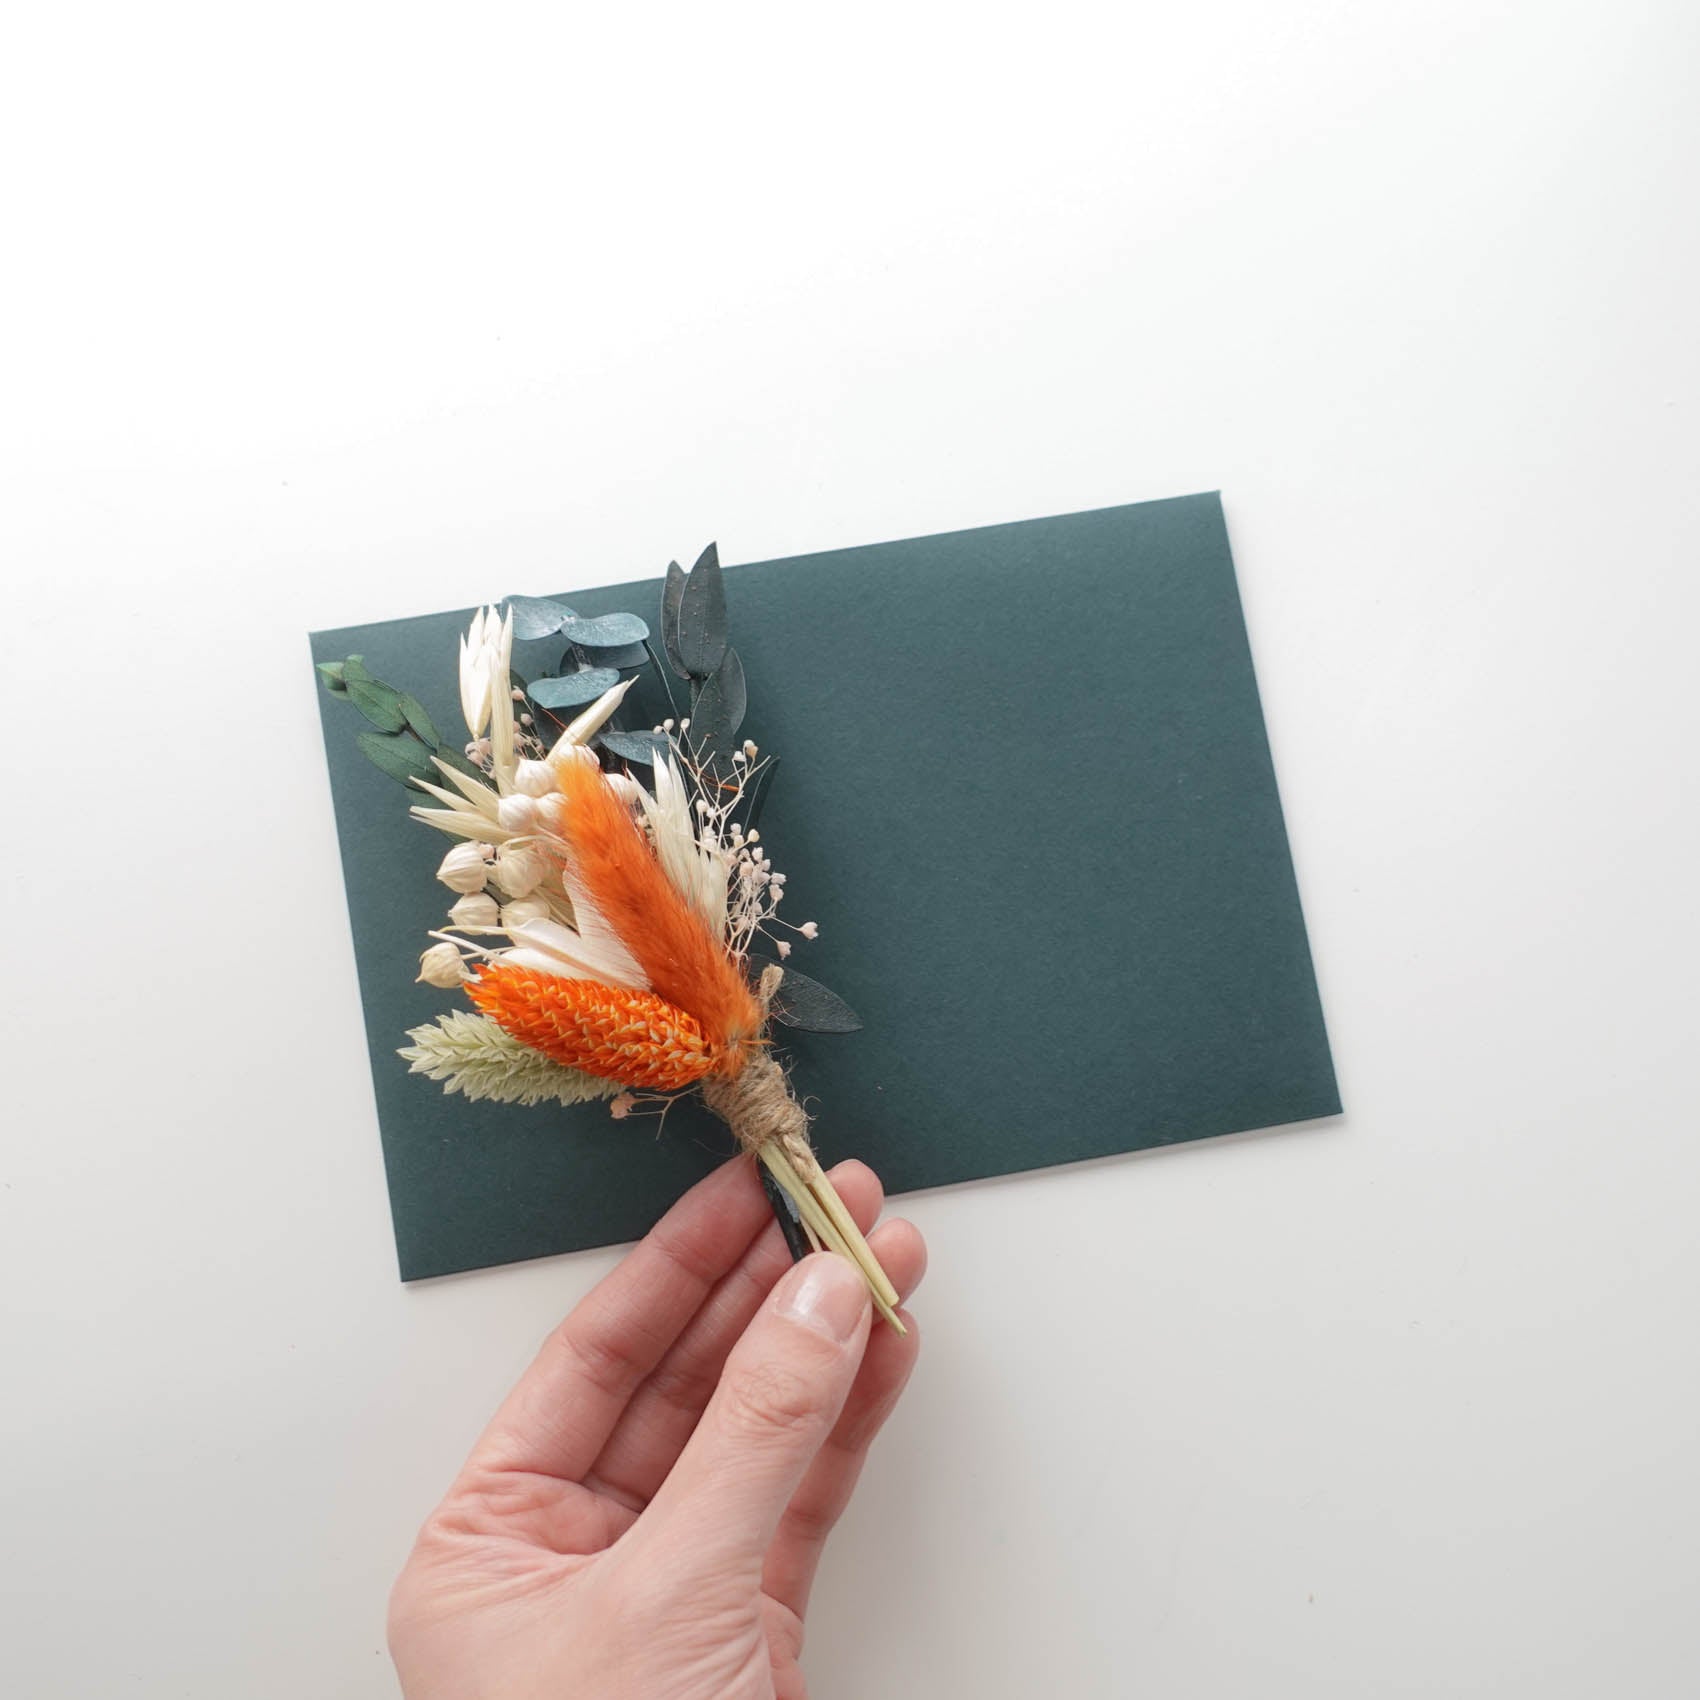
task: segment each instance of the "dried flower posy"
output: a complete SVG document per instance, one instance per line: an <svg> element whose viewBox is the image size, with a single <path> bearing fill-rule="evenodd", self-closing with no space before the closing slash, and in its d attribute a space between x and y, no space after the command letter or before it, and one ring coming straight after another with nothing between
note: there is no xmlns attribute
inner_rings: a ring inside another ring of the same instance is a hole
<svg viewBox="0 0 1700 1700"><path fill-rule="evenodd" d="M769 1019L836 1032L858 1025L839 999L785 965L752 963L751 948L765 937L782 960L818 927L779 922L785 887L754 822L773 765L750 740L736 741L746 700L742 663L726 642L721 572L712 545L688 575L670 566L660 606L666 668L689 685L691 712L641 733L621 729L617 715L639 672L651 664L667 680L643 622L627 614L584 620L559 603L513 597L505 615L481 609L459 645L459 696L470 739L462 755L445 748L418 701L370 677L359 657L320 668L330 690L348 695L375 730L361 735L362 748L376 764L429 796L412 814L456 840L437 873L456 898L420 960L421 981L463 992L473 1006L411 1031L402 1055L415 1070L470 1098L529 1104L610 1098L616 1118L630 1112L634 1093L699 1091L789 1201L810 1246L835 1250L858 1264L880 1313L898 1330L897 1294L809 1147L807 1120L770 1048ZM516 625L523 639L566 636L568 672L527 685L511 672ZM563 725L553 711L584 705Z"/></svg>

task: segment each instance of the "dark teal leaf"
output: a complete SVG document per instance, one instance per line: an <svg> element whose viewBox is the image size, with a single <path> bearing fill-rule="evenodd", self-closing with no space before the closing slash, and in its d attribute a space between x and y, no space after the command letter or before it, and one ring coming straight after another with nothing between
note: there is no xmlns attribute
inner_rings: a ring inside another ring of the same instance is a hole
<svg viewBox="0 0 1700 1700"><path fill-rule="evenodd" d="M568 641L584 648L596 650L642 644L649 634L647 625L637 615L616 612L595 618L572 617L559 628Z"/></svg>
<svg viewBox="0 0 1700 1700"><path fill-rule="evenodd" d="M747 700L746 682L741 662L735 649L727 648L718 667L700 688L692 712L688 737L691 744L709 753L730 751L733 739L743 721Z"/></svg>
<svg viewBox="0 0 1700 1700"><path fill-rule="evenodd" d="M515 640L530 641L553 635L575 617L571 607L546 599L510 595L506 602L513 615Z"/></svg>
<svg viewBox="0 0 1700 1700"><path fill-rule="evenodd" d="M406 724L432 752L438 748L440 741L438 734L424 707L409 693L403 692L398 694L398 703Z"/></svg>
<svg viewBox="0 0 1700 1700"><path fill-rule="evenodd" d="M678 640L680 605L686 582L686 575L676 562L669 562L664 581L661 602L661 634L664 650L670 667L682 679L690 676L679 653Z"/></svg>
<svg viewBox="0 0 1700 1700"><path fill-rule="evenodd" d="M530 698L540 707L546 709L578 708L592 703L607 690L620 683L618 671L607 668L587 668L578 672L534 681L529 688Z"/></svg>
<svg viewBox="0 0 1700 1700"><path fill-rule="evenodd" d="M782 1024L805 1031L820 1033L846 1033L860 1030L864 1024L843 999L818 982L787 967L769 1007L771 1015Z"/></svg>
<svg viewBox="0 0 1700 1700"><path fill-rule="evenodd" d="M327 691L334 695L346 695L347 691L343 679L343 662L328 662L315 665Z"/></svg>
<svg viewBox="0 0 1700 1700"><path fill-rule="evenodd" d="M401 731L406 724L406 716L402 708L400 694L391 687L375 681L348 678L345 670L345 686L350 700L363 716L381 732L394 733Z"/></svg>
<svg viewBox="0 0 1700 1700"><path fill-rule="evenodd" d="M679 657L687 676L700 680L709 678L719 666L727 645L727 619L722 576L716 545L710 543L687 576L680 599L678 642Z"/></svg>
<svg viewBox="0 0 1700 1700"><path fill-rule="evenodd" d="M746 832L757 829L771 788L774 775L780 762L780 757L765 758L757 770L754 779L750 781L743 824Z"/></svg>
<svg viewBox="0 0 1700 1700"><path fill-rule="evenodd" d="M438 783L437 773L424 747L413 739L397 736L383 736L367 732L359 734L356 741L363 754L391 778L403 783L415 778ZM421 793L417 799L422 806L430 800Z"/></svg>
<svg viewBox="0 0 1700 1700"><path fill-rule="evenodd" d="M604 730L594 742L620 760L644 766L653 766L655 761L670 752L670 741L665 734Z"/></svg>

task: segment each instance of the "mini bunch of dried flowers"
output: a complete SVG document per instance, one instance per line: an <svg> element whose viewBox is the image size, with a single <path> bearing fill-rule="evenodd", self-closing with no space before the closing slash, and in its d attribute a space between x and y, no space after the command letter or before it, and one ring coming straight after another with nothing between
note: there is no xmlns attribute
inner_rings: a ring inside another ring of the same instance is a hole
<svg viewBox="0 0 1700 1700"><path fill-rule="evenodd" d="M419 963L422 982L463 992L471 1005L411 1031L401 1057L450 1093L527 1105L609 1099L620 1118L644 1095L697 1091L754 1157L789 1217L794 1248L832 1248L858 1264L878 1309L898 1329L897 1294L813 1154L805 1116L771 1050L770 1021L843 1032L859 1024L839 998L784 964L795 939L818 936L814 922L792 926L778 919L786 888L755 823L773 764L752 740L737 740L746 702L742 664L727 643L721 571L712 545L688 575L671 565L660 600L665 669L635 615L582 619L560 603L512 597L505 614L481 608L459 646L459 697L470 740L460 754L446 749L417 700L371 678L358 658L320 668L330 689L349 696L374 728L361 743L376 764L427 796L411 813L456 840L436 875L456 896ZM639 673L647 664L689 686L689 711L634 734L615 718ZM527 638L566 634L572 671L528 685L511 671L516 626ZM759 938L781 959L761 966L750 956ZM564 724L554 711L584 705Z"/></svg>

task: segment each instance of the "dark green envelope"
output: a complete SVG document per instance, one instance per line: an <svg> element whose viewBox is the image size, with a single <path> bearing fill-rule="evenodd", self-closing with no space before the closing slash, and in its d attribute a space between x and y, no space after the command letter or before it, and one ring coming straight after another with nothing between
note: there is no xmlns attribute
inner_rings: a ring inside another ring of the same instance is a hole
<svg viewBox="0 0 1700 1700"><path fill-rule="evenodd" d="M747 733L780 759L762 837L789 880L785 914L821 927L790 961L843 995L866 1022L853 1036L782 1035L824 1159L864 1157L894 1192L1335 1114L1340 1108L1218 497L1202 495L728 568L730 630L751 682ZM451 896L432 877L449 841L410 819L403 790L358 754L355 710L320 695L402 1278L419 1278L633 1238L729 1149L723 1127L690 1101L655 1119L612 1120L606 1106L516 1108L448 1097L395 1056L407 1032L460 1000L414 982L418 955ZM469 610L314 634L315 661L362 653L372 673L420 696L441 728L459 727L454 657ZM583 615L629 609L654 623L658 578L567 597Z"/></svg>

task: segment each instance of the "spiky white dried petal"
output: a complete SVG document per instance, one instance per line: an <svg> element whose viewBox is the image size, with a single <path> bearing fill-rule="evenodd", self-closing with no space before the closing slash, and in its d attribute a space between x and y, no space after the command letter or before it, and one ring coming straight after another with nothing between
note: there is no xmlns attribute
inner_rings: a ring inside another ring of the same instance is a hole
<svg viewBox="0 0 1700 1700"><path fill-rule="evenodd" d="M719 937L726 925L728 863L706 821L702 832L706 843L699 839L686 786L670 756L654 765L654 796L639 790L660 866L672 884Z"/></svg>
<svg viewBox="0 0 1700 1700"><path fill-rule="evenodd" d="M415 807L410 811L414 818L456 837L499 844L511 837L494 819L466 810L446 810Z"/></svg>
<svg viewBox="0 0 1700 1700"><path fill-rule="evenodd" d="M494 818L499 799L497 793L481 779L473 778L439 757L433 757L435 764L451 785L477 810Z"/></svg>
<svg viewBox="0 0 1700 1700"><path fill-rule="evenodd" d="M503 962L563 977L585 979L637 990L650 990L648 978L621 940L581 892L574 892L575 930L548 919L524 921L508 929L515 946L499 955Z"/></svg>
<svg viewBox="0 0 1700 1700"><path fill-rule="evenodd" d="M487 645L490 651L488 666L491 719L490 728L493 774L499 791L505 792L511 787L515 756L514 693L510 687L513 634L512 608L498 627L492 609L486 623Z"/></svg>
<svg viewBox="0 0 1700 1700"><path fill-rule="evenodd" d="M637 678L633 677L611 688L588 707L567 726L549 753L549 761L569 758L574 750L587 744L612 716Z"/></svg>
<svg viewBox="0 0 1700 1700"><path fill-rule="evenodd" d="M471 737L476 740L482 737L490 714L490 679L485 638L485 611L481 607L475 614L468 631L459 642L459 691L463 716Z"/></svg>

